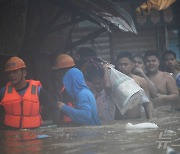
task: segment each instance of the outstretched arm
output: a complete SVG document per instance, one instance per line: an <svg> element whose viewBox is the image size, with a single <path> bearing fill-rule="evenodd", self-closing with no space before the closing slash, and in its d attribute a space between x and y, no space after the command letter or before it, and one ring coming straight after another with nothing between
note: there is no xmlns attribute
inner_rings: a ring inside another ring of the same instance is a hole
<svg viewBox="0 0 180 154"><path fill-rule="evenodd" d="M89 124L90 121L92 116L91 108L88 104L84 104L78 107L80 108L76 109L68 106L65 104L61 102L58 102L60 109L67 115L76 123L83 124Z"/></svg>
<svg viewBox="0 0 180 154"><path fill-rule="evenodd" d="M153 98L158 97L158 91L154 85L154 83L149 79L141 68L136 68L133 70L133 74L134 73L139 76L145 79L147 83L149 91L150 97Z"/></svg>

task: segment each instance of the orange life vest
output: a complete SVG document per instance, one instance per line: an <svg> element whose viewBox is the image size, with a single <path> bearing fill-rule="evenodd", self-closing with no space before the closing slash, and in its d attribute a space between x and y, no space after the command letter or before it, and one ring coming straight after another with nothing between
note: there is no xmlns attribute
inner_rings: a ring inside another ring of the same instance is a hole
<svg viewBox="0 0 180 154"><path fill-rule="evenodd" d="M38 81L30 80L26 80L29 84L23 96L19 95L15 88L13 87L11 83L7 83L5 93L1 103L4 107L5 111L5 119L4 124L11 127L20 128L35 128L40 126L42 122L41 116L40 113L40 106L38 94L38 86L41 86L41 83Z"/></svg>

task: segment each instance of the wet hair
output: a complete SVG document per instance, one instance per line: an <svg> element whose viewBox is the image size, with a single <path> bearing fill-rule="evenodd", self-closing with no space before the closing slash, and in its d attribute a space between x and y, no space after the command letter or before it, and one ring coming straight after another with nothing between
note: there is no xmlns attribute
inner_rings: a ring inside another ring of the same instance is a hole
<svg viewBox="0 0 180 154"><path fill-rule="evenodd" d="M146 61L147 57L152 56L154 56L159 59L159 56L157 52L155 51L146 51L145 55L144 56L144 61Z"/></svg>
<svg viewBox="0 0 180 154"><path fill-rule="evenodd" d="M141 59L143 62L144 58L142 54L136 54L132 56L132 59L136 58L136 57Z"/></svg>
<svg viewBox="0 0 180 154"><path fill-rule="evenodd" d="M87 80L91 82L94 80L92 79L96 79L98 78L103 79L104 75L104 69L102 63L98 62L92 58L90 59L86 62L86 66L84 74L86 80Z"/></svg>
<svg viewBox="0 0 180 154"><path fill-rule="evenodd" d="M117 55L117 59L115 60L119 60L121 58L130 58L128 59L132 60L132 56L130 52L126 51L122 51L124 52L121 52Z"/></svg>
<svg viewBox="0 0 180 154"><path fill-rule="evenodd" d="M115 63L115 67L117 70L117 63L119 59L124 58L128 58L131 62L133 60L132 55L129 53L131 52L125 51L121 52L117 55L117 57Z"/></svg>
<svg viewBox="0 0 180 154"><path fill-rule="evenodd" d="M77 63L77 67L81 69L84 64L85 64L88 59L95 57L97 57L97 55L95 51L91 49L86 47L84 47L80 48L77 52L77 54L81 55L80 56L80 58L78 62Z"/></svg>
<svg viewBox="0 0 180 154"><path fill-rule="evenodd" d="M164 62L167 55L172 55L176 60L176 56L175 52L174 52L171 50L166 50L162 56L162 59Z"/></svg>

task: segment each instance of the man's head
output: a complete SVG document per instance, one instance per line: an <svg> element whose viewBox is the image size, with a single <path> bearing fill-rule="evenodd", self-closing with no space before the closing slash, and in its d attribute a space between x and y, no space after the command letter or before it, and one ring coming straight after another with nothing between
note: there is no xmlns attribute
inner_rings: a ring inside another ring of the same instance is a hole
<svg viewBox="0 0 180 154"><path fill-rule="evenodd" d="M103 66L95 61L91 60L89 60L86 65L86 68L84 74L85 75L85 79L89 81L93 84L95 88L98 93L102 91L104 88L104 70Z"/></svg>
<svg viewBox="0 0 180 154"><path fill-rule="evenodd" d="M67 71L68 70L75 66L74 60L73 59L70 55L66 54L60 54L56 57L54 65L52 66L52 70L54 70L56 75L56 80L60 81L58 80L62 81L62 80L64 76Z"/></svg>
<svg viewBox="0 0 180 154"><path fill-rule="evenodd" d="M25 82L26 72L26 66L23 60L18 57L13 57L9 59L6 64L5 71L7 74L9 80L13 85L17 85L23 82Z"/></svg>
<svg viewBox="0 0 180 154"><path fill-rule="evenodd" d="M85 47L80 48L76 53L77 59L77 64L78 68L82 69L83 65L87 62L88 59L92 58L97 57L97 56L96 52L92 49Z"/></svg>
<svg viewBox="0 0 180 154"><path fill-rule="evenodd" d="M173 73L176 68L177 63L176 59L176 55L173 51L169 50L168 50L163 54L162 59L164 64L167 71Z"/></svg>
<svg viewBox="0 0 180 154"><path fill-rule="evenodd" d="M141 54L138 54L134 55L132 59L133 59L134 67L137 68L142 68L140 69L144 70L144 65L143 56Z"/></svg>
<svg viewBox="0 0 180 154"><path fill-rule="evenodd" d="M132 61L132 57L130 53L126 51L127 52L120 52L117 57L115 65L115 68L119 71L129 76L131 75L131 71L134 66Z"/></svg>
<svg viewBox="0 0 180 154"><path fill-rule="evenodd" d="M159 68L159 58L157 52L153 51L147 51L144 56L144 59L146 70L149 74L150 73L154 74L154 73L158 72Z"/></svg>

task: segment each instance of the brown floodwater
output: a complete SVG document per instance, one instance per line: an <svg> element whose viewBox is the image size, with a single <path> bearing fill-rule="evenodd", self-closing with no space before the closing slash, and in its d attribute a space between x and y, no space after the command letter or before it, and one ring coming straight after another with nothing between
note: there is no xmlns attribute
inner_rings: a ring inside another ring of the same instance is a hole
<svg viewBox="0 0 180 154"><path fill-rule="evenodd" d="M154 118L148 121L157 124L160 127L157 129L127 130L125 126L128 122L135 124L143 122L147 122L147 120L144 118L133 120L119 121L115 121L108 125L96 126L70 127L65 127L47 126L32 130L0 130L0 154L4 154L5 153L9 154L14 153L22 154L26 153L27 154L31 153L38 154L56 154L60 153L69 154L73 153L80 154L146 154L166 154L167 146L173 147L176 151L180 151L180 111L171 111L169 107L162 107L155 110L154 114ZM38 135L50 135L46 138L37 139Z"/></svg>

